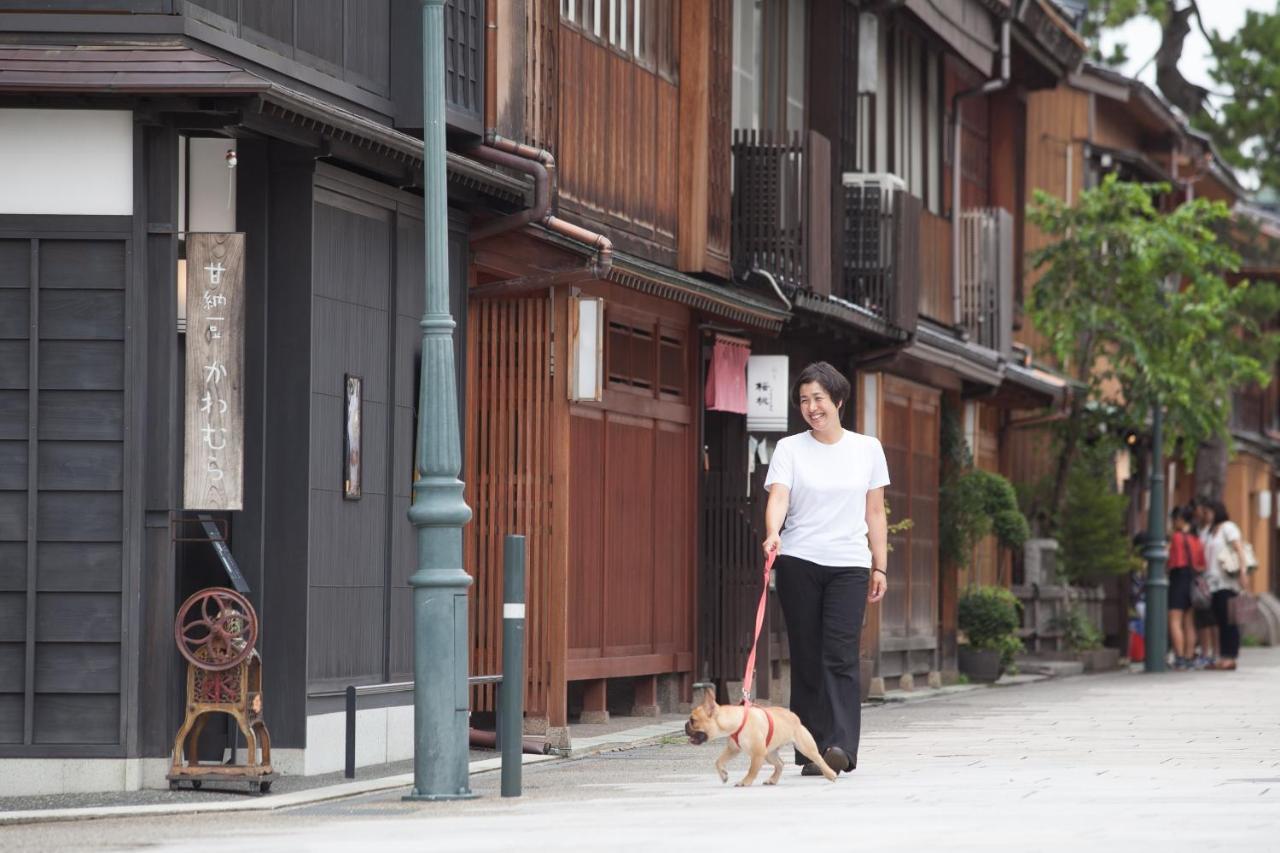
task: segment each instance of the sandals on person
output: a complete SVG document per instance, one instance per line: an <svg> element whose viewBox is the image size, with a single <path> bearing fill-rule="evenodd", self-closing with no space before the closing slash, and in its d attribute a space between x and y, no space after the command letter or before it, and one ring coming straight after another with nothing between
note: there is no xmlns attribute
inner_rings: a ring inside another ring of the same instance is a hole
<svg viewBox="0 0 1280 853"><path fill-rule="evenodd" d="M1233 660L1219 660L1209 666L1209 669L1220 671L1233 671L1237 669L1237 663Z"/></svg>

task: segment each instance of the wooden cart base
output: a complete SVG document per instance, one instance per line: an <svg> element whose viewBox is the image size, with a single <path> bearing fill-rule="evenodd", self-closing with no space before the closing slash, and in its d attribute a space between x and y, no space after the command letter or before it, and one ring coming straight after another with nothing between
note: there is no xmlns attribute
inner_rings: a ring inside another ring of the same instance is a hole
<svg viewBox="0 0 1280 853"><path fill-rule="evenodd" d="M249 791L264 794L269 792L272 783L278 774L274 773L269 766L248 767L244 766L210 765L197 765L186 765L178 771L166 774L170 790L179 790L185 782L194 790L200 790L206 781L218 787L231 787L241 784L246 784Z"/></svg>

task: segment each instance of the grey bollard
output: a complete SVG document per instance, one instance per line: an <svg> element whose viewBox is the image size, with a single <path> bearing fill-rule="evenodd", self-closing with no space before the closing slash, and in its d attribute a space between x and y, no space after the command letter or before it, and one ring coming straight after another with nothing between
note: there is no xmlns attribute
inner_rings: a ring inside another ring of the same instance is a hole
<svg viewBox="0 0 1280 853"><path fill-rule="evenodd" d="M522 788L523 705L525 681L525 570L526 538L521 535L507 535L504 544L503 664L501 688L499 692L498 735L501 751L501 796L506 797L520 796Z"/></svg>

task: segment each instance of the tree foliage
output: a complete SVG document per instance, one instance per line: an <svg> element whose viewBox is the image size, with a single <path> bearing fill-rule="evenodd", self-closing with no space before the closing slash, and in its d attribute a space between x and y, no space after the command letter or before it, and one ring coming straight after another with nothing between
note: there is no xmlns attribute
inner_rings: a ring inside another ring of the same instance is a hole
<svg viewBox="0 0 1280 853"><path fill-rule="evenodd" d="M939 548L943 560L958 567L967 566L975 544L990 533L994 532L1001 546L1016 549L1021 548L1030 534L1028 522L1020 510L1016 491L1009 481L1001 475L974 467L957 419L950 409L945 409L942 428L943 454L949 464L940 490L939 501Z"/></svg>
<svg viewBox="0 0 1280 853"><path fill-rule="evenodd" d="M1214 226L1229 215L1224 204L1197 199L1166 213L1158 211L1152 196L1169 191L1167 186L1124 183L1109 175L1099 187L1084 191L1072 207L1039 191L1027 216L1052 242L1031 256L1031 265L1041 273L1027 305L1034 325L1046 338L1053 355L1087 387L1088 400L1097 405L1119 406L1141 419L1157 402L1164 408L1169 447L1180 440L1189 461L1200 443L1216 436L1228 438L1228 402L1233 388L1267 381L1280 346L1280 335L1263 327L1280 307L1280 292L1272 283L1228 283L1222 276L1237 269L1238 257L1215 237Z"/></svg>
<svg viewBox="0 0 1280 853"><path fill-rule="evenodd" d="M1101 33L1139 17L1151 18L1162 27L1161 46L1154 57L1157 85L1163 95L1183 112L1194 126L1209 134L1232 166L1257 170L1262 185L1280 188L1280 3L1273 12L1248 11L1242 27L1234 33L1223 33L1212 26L1212 18L1205 18L1197 0L1090 0L1081 32L1093 45L1094 59L1113 66L1144 57L1129 57L1126 45L1118 44L1109 55L1103 55L1098 46ZM1209 71L1214 92L1187 81L1177 67L1193 24L1204 35L1214 59ZM1212 12L1212 4L1205 4L1205 10Z"/></svg>
<svg viewBox="0 0 1280 853"><path fill-rule="evenodd" d="M1125 532L1125 518L1129 497L1115 492L1110 485L1114 476L1110 447L1103 442L1085 450L1068 475L1065 500L1058 526L1059 549L1057 567L1059 577L1069 584L1086 586L1095 585L1108 577L1126 573L1135 567L1136 554Z"/></svg>

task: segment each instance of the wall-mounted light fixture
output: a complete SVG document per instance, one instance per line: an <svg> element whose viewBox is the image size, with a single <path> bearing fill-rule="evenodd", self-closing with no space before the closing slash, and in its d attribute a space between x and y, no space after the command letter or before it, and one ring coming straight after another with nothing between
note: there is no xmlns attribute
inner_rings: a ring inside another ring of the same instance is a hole
<svg viewBox="0 0 1280 853"><path fill-rule="evenodd" d="M597 297L574 295L569 300L569 320L570 326L569 349L570 360L569 385L569 400L602 402L604 363L603 341L604 321L604 299Z"/></svg>

